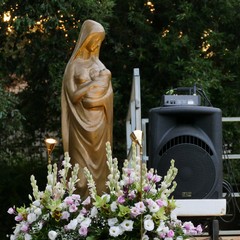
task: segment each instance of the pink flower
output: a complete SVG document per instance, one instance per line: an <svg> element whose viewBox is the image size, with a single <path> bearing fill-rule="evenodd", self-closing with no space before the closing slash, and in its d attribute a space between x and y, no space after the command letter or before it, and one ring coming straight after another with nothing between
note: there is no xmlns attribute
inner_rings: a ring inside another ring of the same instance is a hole
<svg viewBox="0 0 240 240"><path fill-rule="evenodd" d="M87 209L83 207L80 212L82 215L86 215L88 211L87 210Z"/></svg>
<svg viewBox="0 0 240 240"><path fill-rule="evenodd" d="M77 201L81 201L80 195L76 194L74 194L71 196L73 200Z"/></svg>
<svg viewBox="0 0 240 240"><path fill-rule="evenodd" d="M184 221L183 226L186 230L186 231L190 231L195 228L194 227L194 226L192 222L185 222Z"/></svg>
<svg viewBox="0 0 240 240"><path fill-rule="evenodd" d="M70 216L70 213L66 211L62 212L61 220L62 219L68 220Z"/></svg>
<svg viewBox="0 0 240 240"><path fill-rule="evenodd" d="M158 198L155 202L160 206L158 207L166 206L166 204L163 200L159 199Z"/></svg>
<svg viewBox="0 0 240 240"><path fill-rule="evenodd" d="M89 205L91 203L91 199L89 195L82 203L84 205Z"/></svg>
<svg viewBox="0 0 240 240"><path fill-rule="evenodd" d="M147 179L150 180L152 179L153 175L153 173L152 172L148 172L147 175Z"/></svg>
<svg viewBox="0 0 240 240"><path fill-rule="evenodd" d="M142 201L141 202L135 203L135 205L139 210L141 213L145 212L146 208L146 207Z"/></svg>
<svg viewBox="0 0 240 240"><path fill-rule="evenodd" d="M162 177L158 175L154 175L152 179L153 182L155 183L160 182L161 178Z"/></svg>
<svg viewBox="0 0 240 240"><path fill-rule="evenodd" d="M196 228L197 233L202 233L203 230L201 225L198 225Z"/></svg>
<svg viewBox="0 0 240 240"><path fill-rule="evenodd" d="M120 196L119 196L117 200L119 202L117 203L123 204L125 201L125 199L123 195L122 195Z"/></svg>
<svg viewBox="0 0 240 240"><path fill-rule="evenodd" d="M72 204L69 208L69 212L76 212L78 209L76 205L74 204Z"/></svg>
<svg viewBox="0 0 240 240"><path fill-rule="evenodd" d="M15 209L13 208L9 208L7 212L10 214L15 214Z"/></svg>
<svg viewBox="0 0 240 240"><path fill-rule="evenodd" d="M145 186L144 185L144 190L145 192L149 192L151 188L151 186L149 185Z"/></svg>
<svg viewBox="0 0 240 240"><path fill-rule="evenodd" d="M69 196L65 198L64 201L67 205L72 205L74 202L72 197L70 196Z"/></svg>
<svg viewBox="0 0 240 240"><path fill-rule="evenodd" d="M126 172L127 176L130 176L133 171L134 170L130 168L126 168L128 169L125 169L125 174Z"/></svg>
<svg viewBox="0 0 240 240"><path fill-rule="evenodd" d="M156 203L151 199L146 199L146 201L148 205L148 206L152 206Z"/></svg>
<svg viewBox="0 0 240 240"><path fill-rule="evenodd" d="M23 216L20 214L19 214L15 217L15 221L18 221L19 222L23 220Z"/></svg>
<svg viewBox="0 0 240 240"><path fill-rule="evenodd" d="M129 199L132 200L136 197L135 191L131 191L128 195Z"/></svg>
<svg viewBox="0 0 240 240"><path fill-rule="evenodd" d="M81 228L80 226L79 233L80 235L85 237L86 235L87 237L88 229L88 228L84 226L82 226Z"/></svg>
<svg viewBox="0 0 240 240"><path fill-rule="evenodd" d="M134 178L132 177L128 177L125 182L125 185L130 185L134 182Z"/></svg>
<svg viewBox="0 0 240 240"><path fill-rule="evenodd" d="M28 224L23 224L21 227L21 231L25 233L27 232L29 228Z"/></svg>
<svg viewBox="0 0 240 240"><path fill-rule="evenodd" d="M159 235L160 238L164 239L166 235L165 233L161 232Z"/></svg>
<svg viewBox="0 0 240 240"><path fill-rule="evenodd" d="M136 217L141 214L140 210L136 207L132 207L131 210L131 216L135 218Z"/></svg>
<svg viewBox="0 0 240 240"><path fill-rule="evenodd" d="M174 231L173 230L169 230L167 234L167 237L172 238L174 235Z"/></svg>

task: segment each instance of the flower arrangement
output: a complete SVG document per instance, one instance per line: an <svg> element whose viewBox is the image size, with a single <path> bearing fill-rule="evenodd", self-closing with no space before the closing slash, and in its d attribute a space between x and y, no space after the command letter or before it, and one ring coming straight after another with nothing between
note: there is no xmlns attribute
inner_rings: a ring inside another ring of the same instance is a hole
<svg viewBox="0 0 240 240"><path fill-rule="evenodd" d="M84 239L91 240L106 239L145 240L150 239L181 240L193 235L201 233L202 229L200 225L196 227L190 222L182 222L174 216L173 211L176 207L174 199L169 197L176 187L176 183L174 179L177 173L173 160L166 176L163 178L155 173L154 169L147 170L147 168L136 155L136 148L133 143L133 152L131 161L125 160L121 173L118 168L118 162L116 158L113 159L110 144L106 143L106 148L109 171L108 179L106 183L109 191L101 196L97 195L96 185L91 174L88 169L84 169L88 184L90 196L86 199L82 200L80 195L74 194L75 189L75 185L79 180L77 176L79 165L71 166L69 154L65 153L64 161L62 163L63 168L58 170L56 164L48 165L47 185L44 191L39 191L35 177L31 175L31 184L34 192L29 197L31 201L29 207L9 208L8 213L14 215L17 222L12 235L10 237L11 240L43 240L47 239L54 240L69 240Z"/></svg>

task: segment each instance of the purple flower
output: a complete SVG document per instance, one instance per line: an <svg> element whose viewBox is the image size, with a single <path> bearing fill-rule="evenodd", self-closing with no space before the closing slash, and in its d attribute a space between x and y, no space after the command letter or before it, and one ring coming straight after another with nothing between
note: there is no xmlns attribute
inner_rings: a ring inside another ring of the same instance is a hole
<svg viewBox="0 0 240 240"><path fill-rule="evenodd" d="M72 204L69 208L69 212L76 212L78 209L76 205L74 204Z"/></svg>
<svg viewBox="0 0 240 240"><path fill-rule="evenodd" d="M158 175L154 175L152 179L153 182L155 183L160 182L161 178L162 177Z"/></svg>
<svg viewBox="0 0 240 240"><path fill-rule="evenodd" d="M167 237L172 238L174 235L174 231L173 230L169 230L167 234Z"/></svg>
<svg viewBox="0 0 240 240"><path fill-rule="evenodd" d="M81 201L80 195L76 194L74 194L71 196L74 201Z"/></svg>
<svg viewBox="0 0 240 240"><path fill-rule="evenodd" d="M166 235L165 233L161 232L159 235L160 238L164 239Z"/></svg>
<svg viewBox="0 0 240 240"><path fill-rule="evenodd" d="M117 200L119 202L117 203L123 204L125 201L125 199L123 195L122 195L120 196L119 196Z"/></svg>
<svg viewBox="0 0 240 240"><path fill-rule="evenodd" d="M129 168L128 167L125 171L125 173L128 175L126 176L130 176L133 171L133 169Z"/></svg>
<svg viewBox="0 0 240 240"><path fill-rule="evenodd" d="M80 226L79 233L80 235L85 237L86 235L87 237L88 229L88 228L84 226L82 226L81 228Z"/></svg>
<svg viewBox="0 0 240 240"><path fill-rule="evenodd" d="M67 205L72 205L74 202L72 197L70 196L69 196L65 198L64 201Z"/></svg>
<svg viewBox="0 0 240 240"><path fill-rule="evenodd" d="M62 212L61 220L62 219L68 220L70 216L70 213L66 211Z"/></svg>
<svg viewBox="0 0 240 240"><path fill-rule="evenodd" d="M136 197L135 191L134 190L132 191L128 194L129 199L132 200Z"/></svg>
<svg viewBox="0 0 240 240"><path fill-rule="evenodd" d="M18 221L19 222L23 220L23 216L20 214L19 214L15 217L15 221Z"/></svg>
<svg viewBox="0 0 240 240"><path fill-rule="evenodd" d="M160 206L158 207L166 206L166 204L163 200L159 199L158 198L155 202Z"/></svg>
<svg viewBox="0 0 240 240"><path fill-rule="evenodd" d="M153 173L152 172L148 172L147 175L147 179L150 180L152 179L153 175Z"/></svg>
<svg viewBox="0 0 240 240"><path fill-rule="evenodd" d="M198 225L196 228L197 233L202 233L203 230L201 225Z"/></svg>
<svg viewBox="0 0 240 240"><path fill-rule="evenodd" d="M12 208L9 208L7 212L10 214L15 214L15 209L11 207Z"/></svg>
<svg viewBox="0 0 240 240"><path fill-rule="evenodd" d="M29 228L28 224L24 223L21 227L21 231L25 233L27 232Z"/></svg>
<svg viewBox="0 0 240 240"><path fill-rule="evenodd" d="M191 231L194 227L193 223L191 222L185 222L184 221L183 226L186 230L187 231Z"/></svg>
<svg viewBox="0 0 240 240"><path fill-rule="evenodd" d="M144 185L144 190L145 192L149 192L151 188L151 186L149 185L145 186Z"/></svg>
<svg viewBox="0 0 240 240"><path fill-rule="evenodd" d="M87 209L83 207L80 212L82 215L86 215L88 213Z"/></svg>
<svg viewBox="0 0 240 240"><path fill-rule="evenodd" d="M91 199L89 195L82 203L83 205L87 205L91 203Z"/></svg>

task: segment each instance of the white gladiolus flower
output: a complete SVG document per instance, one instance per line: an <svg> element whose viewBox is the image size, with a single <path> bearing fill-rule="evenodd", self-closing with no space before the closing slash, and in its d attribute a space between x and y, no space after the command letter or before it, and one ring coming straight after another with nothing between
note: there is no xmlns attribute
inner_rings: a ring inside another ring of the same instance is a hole
<svg viewBox="0 0 240 240"><path fill-rule="evenodd" d="M153 220L149 219L145 219L147 220L144 220L144 229L148 231L152 231L154 228L154 224Z"/></svg>
<svg viewBox="0 0 240 240"><path fill-rule="evenodd" d="M135 223L131 220L125 220L120 224L124 231L132 231L133 229L133 225Z"/></svg>
<svg viewBox="0 0 240 240"><path fill-rule="evenodd" d="M57 232L52 230L50 232L49 230L48 237L50 240L55 240L57 236Z"/></svg>

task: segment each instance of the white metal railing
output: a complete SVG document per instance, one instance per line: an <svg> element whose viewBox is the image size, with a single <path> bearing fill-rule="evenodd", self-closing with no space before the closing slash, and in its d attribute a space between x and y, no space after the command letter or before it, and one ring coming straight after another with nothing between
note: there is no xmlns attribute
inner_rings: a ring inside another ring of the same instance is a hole
<svg viewBox="0 0 240 240"><path fill-rule="evenodd" d="M135 130L140 130L142 129L141 124L141 100L140 81L140 75L139 68L134 68L133 71L133 77L131 94L129 106L126 121L126 135L127 151L127 155L129 155L131 150L131 144L130 134Z"/></svg>

